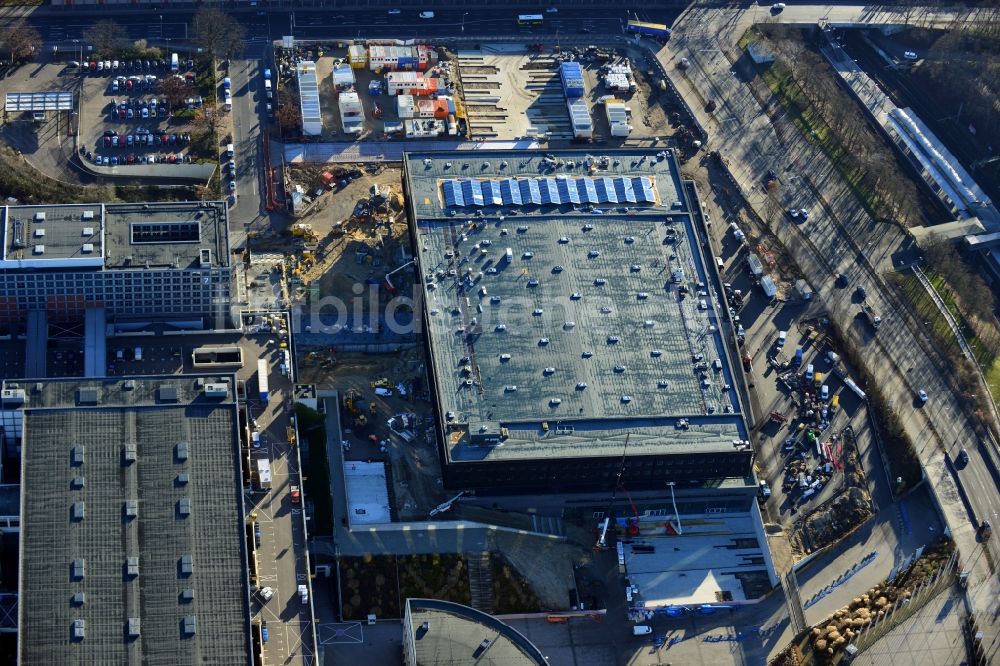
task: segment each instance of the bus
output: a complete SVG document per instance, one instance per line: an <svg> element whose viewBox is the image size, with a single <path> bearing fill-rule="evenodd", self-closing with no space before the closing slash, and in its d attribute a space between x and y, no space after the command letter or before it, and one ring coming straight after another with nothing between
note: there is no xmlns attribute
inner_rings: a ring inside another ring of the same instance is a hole
<svg viewBox="0 0 1000 666"><path fill-rule="evenodd" d="M671 34L671 30L666 25L632 20L628 20L626 31L632 33L665 39L669 38Z"/></svg>
<svg viewBox="0 0 1000 666"><path fill-rule="evenodd" d="M542 25L544 19L543 15L535 15L528 14L524 15L518 15L517 20L517 25Z"/></svg>

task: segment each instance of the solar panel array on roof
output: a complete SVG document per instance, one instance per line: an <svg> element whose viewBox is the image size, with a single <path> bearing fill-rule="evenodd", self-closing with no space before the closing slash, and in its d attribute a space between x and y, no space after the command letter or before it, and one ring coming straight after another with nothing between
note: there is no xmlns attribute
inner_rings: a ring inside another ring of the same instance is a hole
<svg viewBox="0 0 1000 666"><path fill-rule="evenodd" d="M576 178L560 177L539 178L477 179L449 179L441 182L442 193L446 207L471 207L561 204L656 203L655 186L650 177L580 177Z"/></svg>

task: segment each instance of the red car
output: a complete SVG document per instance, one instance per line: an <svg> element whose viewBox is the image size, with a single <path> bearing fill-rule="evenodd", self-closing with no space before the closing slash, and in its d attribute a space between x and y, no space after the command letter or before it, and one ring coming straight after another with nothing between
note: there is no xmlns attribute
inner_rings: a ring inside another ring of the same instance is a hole
<svg viewBox="0 0 1000 666"><path fill-rule="evenodd" d="M111 137L109 136L105 136L104 139L104 145L106 148L111 146Z"/></svg>
<svg viewBox="0 0 1000 666"><path fill-rule="evenodd" d="M133 164L135 160L135 155L130 153L127 157L127 164Z"/></svg>
<svg viewBox="0 0 1000 666"><path fill-rule="evenodd" d="M169 141L169 135L167 134L162 134L161 137L161 144L163 145L167 145Z"/></svg>

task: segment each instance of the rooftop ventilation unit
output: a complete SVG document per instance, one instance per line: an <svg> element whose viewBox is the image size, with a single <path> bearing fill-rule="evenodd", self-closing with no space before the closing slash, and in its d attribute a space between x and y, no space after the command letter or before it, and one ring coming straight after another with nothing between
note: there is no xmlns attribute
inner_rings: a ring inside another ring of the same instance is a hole
<svg viewBox="0 0 1000 666"><path fill-rule="evenodd" d="M138 500L133 499L125 501L123 508L124 514L126 519L135 519L138 515Z"/></svg>
<svg viewBox="0 0 1000 666"><path fill-rule="evenodd" d="M71 576L75 580L83 580L85 576L85 560L81 558L73 560L71 564L72 568Z"/></svg>
<svg viewBox="0 0 1000 666"><path fill-rule="evenodd" d="M224 398L228 396L229 388L227 383L206 383L204 387L204 392L206 397L219 398Z"/></svg>
<svg viewBox="0 0 1000 666"><path fill-rule="evenodd" d="M185 497L178 500L177 507L178 514L183 517L188 517L191 513L191 502L190 498Z"/></svg>
<svg viewBox="0 0 1000 666"><path fill-rule="evenodd" d="M193 601L195 597L195 590L192 588L185 588L181 593L180 598L182 603L189 603Z"/></svg>
<svg viewBox="0 0 1000 666"><path fill-rule="evenodd" d="M84 227L82 230L82 236L92 236L94 233L94 228L92 227Z"/></svg>
<svg viewBox="0 0 1000 666"><path fill-rule="evenodd" d="M177 461L182 462L187 460L189 456L189 447L187 442L178 442L175 447L175 453Z"/></svg>
<svg viewBox="0 0 1000 666"><path fill-rule="evenodd" d="M77 522L82 521L85 517L85 503L82 501L76 501L71 506L71 516L72 520Z"/></svg>
<svg viewBox="0 0 1000 666"><path fill-rule="evenodd" d="M85 626L86 624L84 619L74 619L72 627L72 636L75 641L80 641L84 640L85 636Z"/></svg>
<svg viewBox="0 0 1000 666"><path fill-rule="evenodd" d="M72 595L71 600L72 605L77 606L83 606L86 602L86 592L77 592Z"/></svg>
<svg viewBox="0 0 1000 666"><path fill-rule="evenodd" d="M126 576L129 578L136 578L139 574L139 556L131 556L126 559Z"/></svg>
<svg viewBox="0 0 1000 666"><path fill-rule="evenodd" d="M86 243L82 245L81 250L82 253L92 253L94 249L94 245L91 243Z"/></svg>
<svg viewBox="0 0 1000 666"><path fill-rule="evenodd" d="M44 237L46 232L44 228L36 228L33 233L34 237L39 238Z"/></svg>
<svg viewBox="0 0 1000 666"><path fill-rule="evenodd" d="M184 634L190 636L196 633L196 615L190 615L183 618L183 628Z"/></svg>
<svg viewBox="0 0 1000 666"><path fill-rule="evenodd" d="M82 214L82 219L85 220L93 220L94 218L94 211L92 210L85 210Z"/></svg>
<svg viewBox="0 0 1000 666"><path fill-rule="evenodd" d="M137 458L137 448L135 444L131 443L125 445L122 450L122 461L124 466L127 466L135 462Z"/></svg>
<svg viewBox="0 0 1000 666"><path fill-rule="evenodd" d="M211 250L207 248L203 248L199 250L200 258L200 268L210 268L212 264L211 255Z"/></svg>
<svg viewBox="0 0 1000 666"><path fill-rule="evenodd" d="M85 447L82 445L76 445L71 448L71 464L74 466L81 466L84 464L85 456Z"/></svg>
<svg viewBox="0 0 1000 666"><path fill-rule="evenodd" d="M130 638L135 638L139 637L140 633L140 627L141 621L139 617L130 617L127 622L127 633Z"/></svg>
<svg viewBox="0 0 1000 666"><path fill-rule="evenodd" d="M193 574L193 557L189 554L183 554L179 561L179 570L181 576L189 576Z"/></svg>
<svg viewBox="0 0 1000 666"><path fill-rule="evenodd" d="M176 402L178 399L178 394L177 387L173 385L161 385L158 389L159 400L163 402Z"/></svg>
<svg viewBox="0 0 1000 666"><path fill-rule="evenodd" d="M0 393L0 400L6 405L24 404L26 397L23 389L3 389Z"/></svg>
<svg viewBox="0 0 1000 666"><path fill-rule="evenodd" d="M41 244L36 244L33 249L33 253L37 255L44 254L45 250L45 246Z"/></svg>
<svg viewBox="0 0 1000 666"><path fill-rule="evenodd" d="M98 390L93 387L84 387L78 389L78 403L82 405L95 405L98 401Z"/></svg>
<svg viewBox="0 0 1000 666"><path fill-rule="evenodd" d="M71 489L76 490L80 490L84 488L85 484L85 477L79 476L74 476L71 482Z"/></svg>
<svg viewBox="0 0 1000 666"><path fill-rule="evenodd" d="M46 213L44 212L36 212L34 219L36 222L41 223L45 221L46 217Z"/></svg>

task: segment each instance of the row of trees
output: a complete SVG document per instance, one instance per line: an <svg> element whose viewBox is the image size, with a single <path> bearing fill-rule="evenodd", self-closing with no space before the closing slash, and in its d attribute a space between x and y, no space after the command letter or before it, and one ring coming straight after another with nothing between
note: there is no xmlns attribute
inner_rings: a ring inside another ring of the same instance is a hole
<svg viewBox="0 0 1000 666"><path fill-rule="evenodd" d="M833 136L832 146L839 143L842 154L837 156L845 171L861 191L867 194L868 201L877 216L897 221L906 226L922 223L923 214L920 206L921 194L916 184L901 167L891 147L869 127L868 120L840 84L835 74L821 54L806 44L799 29L791 26L769 25L764 29L778 55L780 65L789 71L794 81L794 96L805 110L813 112Z"/></svg>
<svg viewBox="0 0 1000 666"><path fill-rule="evenodd" d="M191 26L191 40L205 53L216 57L230 59L242 54L245 42L245 31L243 26L226 13L214 8L206 8L197 12L193 18ZM107 18L95 24L84 33L84 41L90 44L97 53L113 52L128 45L128 34L121 25Z"/></svg>
<svg viewBox="0 0 1000 666"><path fill-rule="evenodd" d="M226 13L214 8L205 8L195 14L191 27L191 40L205 53L215 57L231 59L243 53L246 35L243 26ZM20 64L31 58L42 48L43 42L38 32L22 20L0 30L0 52L9 56L12 64ZM107 19L99 21L84 32L83 41L92 46L96 54L113 53L132 46L125 28L113 20Z"/></svg>

